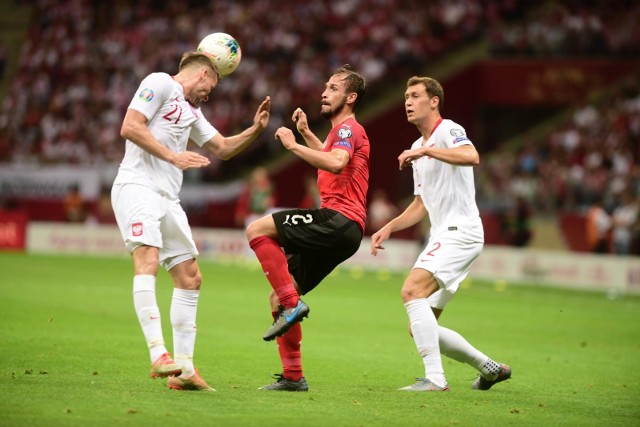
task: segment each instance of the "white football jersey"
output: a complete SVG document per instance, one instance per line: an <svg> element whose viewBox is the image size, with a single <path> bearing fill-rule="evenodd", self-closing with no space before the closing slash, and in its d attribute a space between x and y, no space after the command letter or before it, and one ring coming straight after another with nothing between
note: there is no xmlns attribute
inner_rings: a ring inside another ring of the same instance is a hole
<svg viewBox="0 0 640 427"><path fill-rule="evenodd" d="M454 165L426 156L413 161L414 195L420 196L428 212L433 235L449 227L454 227L477 222L479 218L479 211L476 203L473 167ZM464 128L451 120L443 119L436 127L425 143L423 136L413 143L411 148L415 149L425 145L438 148L453 148L471 143L467 136Z"/></svg>
<svg viewBox="0 0 640 427"><path fill-rule="evenodd" d="M185 99L182 85L165 73L152 73L142 81L128 108L142 113L148 120L148 129L159 143L176 153L185 151L190 138L200 147L219 132L202 116L201 108L192 105ZM175 166L148 153L133 142L127 140L124 158L120 165L114 184L130 183L148 186L168 198L177 199L183 181L183 171Z"/></svg>

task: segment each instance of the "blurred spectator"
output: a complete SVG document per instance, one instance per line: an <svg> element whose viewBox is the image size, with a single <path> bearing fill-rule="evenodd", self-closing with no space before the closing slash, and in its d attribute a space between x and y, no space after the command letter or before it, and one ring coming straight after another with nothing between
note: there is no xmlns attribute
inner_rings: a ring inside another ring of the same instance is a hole
<svg viewBox="0 0 640 427"><path fill-rule="evenodd" d="M116 222L115 217L112 206L111 199L111 186L102 186L96 207L96 220L100 223L110 223L115 224Z"/></svg>
<svg viewBox="0 0 640 427"><path fill-rule="evenodd" d="M7 51L5 43L1 39L0 42L0 82L4 78L7 67L8 58L7 57Z"/></svg>
<svg viewBox="0 0 640 427"><path fill-rule="evenodd" d="M531 222L531 210L527 201L522 197L517 197L514 204L507 209L502 220L502 228L503 236L507 244L518 247L522 247L527 246L532 237Z"/></svg>
<svg viewBox="0 0 640 427"><path fill-rule="evenodd" d="M628 190L622 194L622 200L619 206L612 212L612 237L613 249L616 254L625 255L629 255L631 251L634 234L634 229L638 221L639 210L640 206L640 199L633 196Z"/></svg>
<svg viewBox="0 0 640 427"><path fill-rule="evenodd" d="M526 16L521 21L507 22L499 15L491 21L490 33L491 50L495 55L549 56L565 57L570 56L637 56L640 51L640 35L637 24L640 19L640 3L633 0L612 0L608 2L586 2L571 0L559 0L532 3L535 7L522 9Z"/></svg>
<svg viewBox="0 0 640 427"><path fill-rule="evenodd" d="M477 192L479 202L486 211L502 212L505 208L505 200L522 196L530 205L534 214L555 215L564 212L585 212L598 198L606 212L613 212L621 200L620 195L628 191L635 197L640 197L640 73L625 80L621 86L613 89L600 102L583 104L575 108L574 113L547 133L525 141L515 154L503 148L486 156L483 165L478 169Z"/></svg>
<svg viewBox="0 0 640 427"><path fill-rule="evenodd" d="M589 208L586 214L586 235L589 248L590 251L596 253L608 253L610 245L610 235L612 222L610 216L604 208L601 199L596 199Z"/></svg>
<svg viewBox="0 0 640 427"><path fill-rule="evenodd" d="M68 222L84 222L87 218L87 207L84 199L80 192L78 184L73 184L70 188L64 199L64 209L66 218Z"/></svg>
<svg viewBox="0 0 640 427"><path fill-rule="evenodd" d="M371 233L379 230L398 214L399 210L393 203L389 201L387 193L382 189L377 189L373 191L367 214L368 226Z"/></svg>
<svg viewBox="0 0 640 427"><path fill-rule="evenodd" d="M235 219L236 225L244 227L255 220L261 218L267 211L267 210L276 206L275 194L273 185L267 171L264 167L256 167L251 174L249 180L241 194L236 208Z"/></svg>
<svg viewBox="0 0 640 427"><path fill-rule="evenodd" d="M316 175L312 174L308 174L305 178L304 182L305 192L298 206L299 208L304 209L315 209L320 207L321 203L320 195L318 189L317 180Z"/></svg>
<svg viewBox="0 0 640 427"><path fill-rule="evenodd" d="M632 233L631 244L630 255L640 255L640 205L639 206L635 224L632 227Z"/></svg>

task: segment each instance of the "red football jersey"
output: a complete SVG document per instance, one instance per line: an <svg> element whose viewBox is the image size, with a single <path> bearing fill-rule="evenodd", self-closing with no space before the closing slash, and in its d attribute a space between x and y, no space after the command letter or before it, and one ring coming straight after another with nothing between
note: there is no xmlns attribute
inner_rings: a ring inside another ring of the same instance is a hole
<svg viewBox="0 0 640 427"><path fill-rule="evenodd" d="M350 160L340 174L334 174L329 171L318 170L318 187L321 199L321 207L336 210L348 218L358 223L363 231L366 220L369 170L370 144L364 128L353 118L349 118L333 128L327 137L323 151L329 152L335 149L343 149L349 153Z"/></svg>

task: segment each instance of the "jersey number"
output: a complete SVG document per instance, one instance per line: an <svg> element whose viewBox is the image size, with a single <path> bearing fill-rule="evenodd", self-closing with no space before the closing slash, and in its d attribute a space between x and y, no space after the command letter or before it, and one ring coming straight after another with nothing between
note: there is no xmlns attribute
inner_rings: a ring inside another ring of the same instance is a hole
<svg viewBox="0 0 640 427"><path fill-rule="evenodd" d="M441 246L441 243L439 242L434 242L434 248L425 254L429 256L434 256L434 252L438 250Z"/></svg>
<svg viewBox="0 0 640 427"><path fill-rule="evenodd" d="M177 116L174 123L177 124L181 117L182 113L182 108L180 105L176 105L174 109L170 112L164 115L165 116L162 117L168 121L174 121L173 116L175 116L177 112Z"/></svg>

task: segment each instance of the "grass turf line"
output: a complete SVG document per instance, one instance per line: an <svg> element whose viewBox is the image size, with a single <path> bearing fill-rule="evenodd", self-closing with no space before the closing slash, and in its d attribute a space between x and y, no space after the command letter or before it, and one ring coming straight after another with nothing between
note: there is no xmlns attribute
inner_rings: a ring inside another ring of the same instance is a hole
<svg viewBox="0 0 640 427"><path fill-rule="evenodd" d="M424 372L407 329L407 318L398 295L404 275L353 274L340 269L304 299L312 307L311 317L303 322L303 362L310 393L270 393L255 390L272 381L270 375L281 371L275 345L260 338L271 322L267 299L270 288L256 265L201 263L204 279L199 308L195 363L203 377L219 392L209 394L168 391L165 380L148 378L148 354L132 305L130 260L2 253L0 257L1 285L0 347L5 360L0 371L0 425L155 425L159 423L240 426L267 426L304 421L304 426L487 425L628 425L640 422L640 375L636 367L640 354L640 297L606 298L603 294L552 289L535 286L500 286L468 280L440 319L442 325L454 329L494 359L512 365L514 378L484 393L468 389L476 374L472 368L444 358L450 393L405 393L396 391ZM168 273L160 271L157 290L167 344L171 350L169 307L172 290Z"/></svg>

